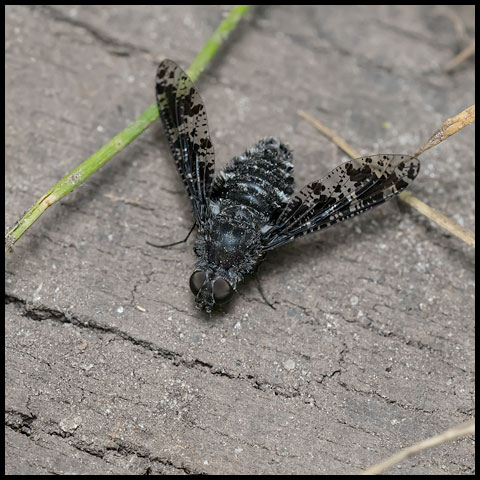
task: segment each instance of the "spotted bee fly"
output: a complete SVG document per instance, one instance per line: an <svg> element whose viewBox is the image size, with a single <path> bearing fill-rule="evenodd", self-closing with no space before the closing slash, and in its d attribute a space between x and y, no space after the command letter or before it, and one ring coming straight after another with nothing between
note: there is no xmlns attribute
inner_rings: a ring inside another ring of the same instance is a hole
<svg viewBox="0 0 480 480"><path fill-rule="evenodd" d="M210 137L205 107L194 84L177 64L167 59L159 65L156 77L156 96L159 114L178 170L191 202L197 233L194 249L197 259L189 284L198 308L211 312L214 305L228 302L245 276L251 273L269 251L286 244L301 236L326 228L366 211L390 199L409 186L418 174L420 165L418 159L407 155L390 154L366 156L341 164L321 179L308 184L294 196L292 153L288 146L273 138L262 139L254 147L237 157L214 178L214 151Z"/></svg>

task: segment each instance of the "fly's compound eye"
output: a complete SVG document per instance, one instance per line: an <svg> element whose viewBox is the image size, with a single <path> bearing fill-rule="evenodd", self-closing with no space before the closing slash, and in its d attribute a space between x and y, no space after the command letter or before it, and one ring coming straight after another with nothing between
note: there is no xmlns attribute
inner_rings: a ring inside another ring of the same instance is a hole
<svg viewBox="0 0 480 480"><path fill-rule="evenodd" d="M198 295L197 294L204 283L206 278L206 275L204 271L194 271L190 278L190 288L194 295Z"/></svg>
<svg viewBox="0 0 480 480"><path fill-rule="evenodd" d="M220 303L224 303L230 300L234 293L233 289L227 281L221 278L217 278L213 285L213 293L215 302Z"/></svg>

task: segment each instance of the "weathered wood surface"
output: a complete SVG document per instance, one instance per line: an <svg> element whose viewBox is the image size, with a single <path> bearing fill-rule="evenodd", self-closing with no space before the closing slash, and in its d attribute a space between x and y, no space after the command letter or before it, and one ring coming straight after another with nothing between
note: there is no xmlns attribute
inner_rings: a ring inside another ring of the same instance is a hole
<svg viewBox="0 0 480 480"><path fill-rule="evenodd" d="M259 279L275 310L263 303L254 278L247 282L228 308L209 317L196 310L187 284L193 261L192 243L161 252L146 245L146 241L168 242L182 238L191 226L190 209L158 122L74 192L43 215L6 258L6 474L277 473L354 474L402 448L472 417L474 405L474 251L398 201L272 253L261 269ZM347 158L297 114L298 108L309 112L364 153L412 153L446 119L474 103L474 65L471 59L447 76L441 67L462 48L461 28L474 35L473 7L372 6L279 6L254 8L197 83L206 104L219 166L264 136L276 135L294 148L297 187L319 177ZM187 67L229 8L216 6L44 7L10 6L6 9L6 225L11 226L37 198L153 103L155 64L167 56ZM474 229L474 127L470 127L422 156L422 168L412 193L469 228ZM411 458L388 472L402 474L471 474L474 468L473 438L464 438Z"/></svg>

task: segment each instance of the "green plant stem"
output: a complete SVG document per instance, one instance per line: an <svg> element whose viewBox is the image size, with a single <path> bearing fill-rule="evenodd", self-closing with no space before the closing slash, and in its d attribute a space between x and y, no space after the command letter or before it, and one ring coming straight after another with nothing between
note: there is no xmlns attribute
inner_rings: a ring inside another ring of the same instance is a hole
<svg viewBox="0 0 480 480"><path fill-rule="evenodd" d="M5 254L9 251L12 247L48 207L52 205L69 193L102 166L116 154L122 150L152 124L158 117L157 105L153 104L146 110L131 124L107 143L94 154L68 174L54 186L34 204L5 236ZM194 60L187 72L191 79L195 81L211 60L217 51L242 18L251 7L250 5L237 5L231 9L226 19L221 23Z"/></svg>

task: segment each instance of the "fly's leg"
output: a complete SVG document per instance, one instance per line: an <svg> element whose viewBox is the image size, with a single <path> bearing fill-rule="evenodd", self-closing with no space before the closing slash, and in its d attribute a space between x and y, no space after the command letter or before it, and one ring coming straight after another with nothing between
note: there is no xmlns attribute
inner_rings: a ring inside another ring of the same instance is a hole
<svg viewBox="0 0 480 480"><path fill-rule="evenodd" d="M255 277L257 282L257 286L260 294L265 303L274 310L276 310L276 309L273 305L273 304L268 301L265 295L262 287L260 282L259 273L260 267L263 262L262 262L257 265L257 266L255 270Z"/></svg>
<svg viewBox="0 0 480 480"><path fill-rule="evenodd" d="M196 222L194 222L194 223L187 235L184 239L179 241L167 244L161 245L154 244L148 241L146 242L147 244L156 248L166 248L186 242L194 229L196 225Z"/></svg>

